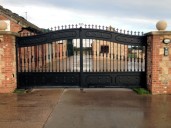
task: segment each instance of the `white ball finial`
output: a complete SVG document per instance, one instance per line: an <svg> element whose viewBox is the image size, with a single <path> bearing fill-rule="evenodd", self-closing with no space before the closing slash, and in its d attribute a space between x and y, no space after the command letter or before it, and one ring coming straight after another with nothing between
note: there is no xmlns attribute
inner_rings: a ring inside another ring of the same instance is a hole
<svg viewBox="0 0 171 128"><path fill-rule="evenodd" d="M156 23L156 26L157 30L162 31L166 30L167 26L167 22L163 20L159 21Z"/></svg>
<svg viewBox="0 0 171 128"><path fill-rule="evenodd" d="M0 30L4 30L7 29L7 23L5 21L1 21L0 19Z"/></svg>

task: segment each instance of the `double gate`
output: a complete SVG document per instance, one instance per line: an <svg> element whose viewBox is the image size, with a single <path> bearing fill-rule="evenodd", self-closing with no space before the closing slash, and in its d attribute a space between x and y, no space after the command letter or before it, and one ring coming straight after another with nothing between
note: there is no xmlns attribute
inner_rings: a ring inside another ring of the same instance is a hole
<svg viewBox="0 0 171 128"><path fill-rule="evenodd" d="M117 30L110 27L92 26L88 26L80 27L71 25L73 26L66 26L58 27L58 30L49 30L41 34L36 35L28 34L17 38L16 46L17 60L17 78L18 88L45 87L49 86L62 87L129 87L142 87L146 86L146 36L140 35L140 33L133 35L133 33L128 31L128 32Z"/></svg>

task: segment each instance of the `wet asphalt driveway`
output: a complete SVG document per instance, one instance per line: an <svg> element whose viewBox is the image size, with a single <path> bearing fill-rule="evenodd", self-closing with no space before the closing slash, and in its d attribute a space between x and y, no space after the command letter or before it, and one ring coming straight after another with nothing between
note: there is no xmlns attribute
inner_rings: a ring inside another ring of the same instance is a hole
<svg viewBox="0 0 171 128"><path fill-rule="evenodd" d="M17 95L18 94L0 94L0 128L171 128L171 95L142 95L138 95L132 91L128 89L85 89L83 93L78 89L52 89L48 90L35 90L30 93Z"/></svg>

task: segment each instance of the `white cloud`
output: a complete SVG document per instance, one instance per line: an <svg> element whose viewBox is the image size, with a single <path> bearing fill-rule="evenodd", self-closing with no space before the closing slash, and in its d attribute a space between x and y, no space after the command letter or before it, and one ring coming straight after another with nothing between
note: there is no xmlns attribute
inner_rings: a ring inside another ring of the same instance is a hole
<svg viewBox="0 0 171 128"><path fill-rule="evenodd" d="M110 0L73 0L67 1L69 0L48 0L50 1L44 0L16 0L0 0L1 5L22 16L26 18L26 11L27 13L28 20L40 27L45 28L53 27L53 26L83 23L86 24L93 24L109 26L110 25L119 28L128 30L149 32L148 31L155 30L155 25L157 21L162 19L167 20L168 24L168 30L171 30L171 25L170 27L171 22L170 17L171 14L170 7L171 2L167 0L158 1L150 0L152 1L144 0L135 0L137 1L130 0L124 1L126 0L114 0L116 1Z"/></svg>

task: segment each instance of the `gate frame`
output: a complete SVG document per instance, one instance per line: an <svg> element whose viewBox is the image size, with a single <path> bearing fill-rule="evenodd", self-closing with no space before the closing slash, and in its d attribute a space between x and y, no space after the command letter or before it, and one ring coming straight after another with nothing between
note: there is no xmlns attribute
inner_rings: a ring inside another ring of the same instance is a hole
<svg viewBox="0 0 171 128"><path fill-rule="evenodd" d="M80 88L86 87L88 87L83 84L83 80L85 83L85 81L83 78L84 74L85 74L87 73L83 72L83 39L94 39L101 40L110 41L122 44L126 44L142 46L148 46L146 45L147 37L145 36L133 35L123 34L116 31L104 30L88 28L84 28L80 27L81 28L76 28L60 30L56 31L50 31L50 32L39 35L32 36L26 37L17 37L16 50L21 47L31 46L35 46L39 44L45 44L49 42L68 39L76 39L76 38L80 39L80 69L79 82ZM146 76L146 63L147 57L145 52L145 73L144 71L143 75L139 75L140 80L141 79L144 78L137 84L141 84L141 86L146 87L146 78L142 76ZM139 73L137 72L114 72L115 74L119 74L124 73L132 75ZM19 83L18 86L20 88L19 82L20 80L19 73L17 69L18 83ZM104 72L104 74L110 74L111 76L111 72L107 73L108 72ZM91 74L95 74L92 72L90 72L86 75ZM110 76L113 82L113 79L117 79ZM94 72L97 73L99 72ZM101 74L100 77L102 76ZM136 80L131 80L134 81Z"/></svg>

